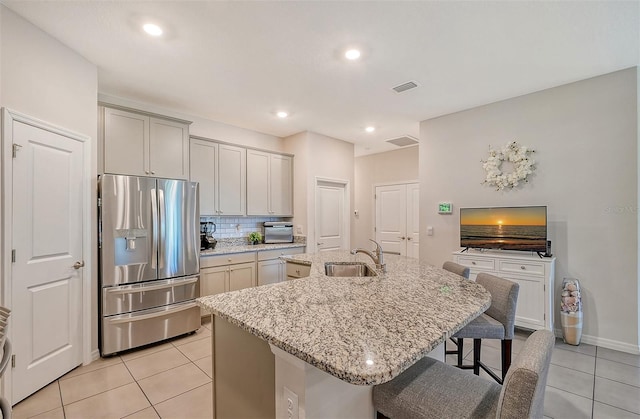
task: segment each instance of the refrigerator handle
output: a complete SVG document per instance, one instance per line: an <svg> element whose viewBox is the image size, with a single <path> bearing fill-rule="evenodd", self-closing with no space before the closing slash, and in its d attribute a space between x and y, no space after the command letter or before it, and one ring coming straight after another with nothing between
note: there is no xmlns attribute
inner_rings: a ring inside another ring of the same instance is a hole
<svg viewBox="0 0 640 419"><path fill-rule="evenodd" d="M156 242L163 245L158 246L158 269L163 269L166 256L166 250L167 246L166 239L166 229L165 222L166 224L165 209L165 198L164 189L158 185L157 191L158 197L157 205L158 211L158 220L157 227L159 231Z"/></svg>
<svg viewBox="0 0 640 419"><path fill-rule="evenodd" d="M158 234L158 229L159 225L158 214L157 188L151 188L151 199L152 203L151 207L152 211L152 227L153 235L151 255L151 265L154 270L157 269L158 255L157 256L158 246L157 244L159 239Z"/></svg>

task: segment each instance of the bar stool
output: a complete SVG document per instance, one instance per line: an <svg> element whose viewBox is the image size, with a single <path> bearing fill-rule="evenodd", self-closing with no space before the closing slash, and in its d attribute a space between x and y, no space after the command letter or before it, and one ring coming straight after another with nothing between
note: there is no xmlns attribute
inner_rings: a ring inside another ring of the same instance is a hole
<svg viewBox="0 0 640 419"><path fill-rule="evenodd" d="M491 295L492 300L491 305L485 312L473 320L454 335L457 339L458 361L457 367L464 369L473 369L475 375L479 375L480 367L499 383L503 382L511 363L512 347L512 340L514 335L516 306L519 289L519 284L487 273L479 273L475 281L483 286ZM490 368L481 362L481 339L501 339L501 361L502 377L498 377ZM463 347L463 340L466 338L474 339L473 356L473 365L462 365Z"/></svg>
<svg viewBox="0 0 640 419"><path fill-rule="evenodd" d="M428 357L422 359L391 381L374 387L373 392L373 403L379 418L439 419L444 418L542 418L544 410L544 397L548 371L555 340L554 333L546 330L540 330L535 332L528 338L505 378L502 386L492 381L466 373L457 368Z"/></svg>
<svg viewBox="0 0 640 419"><path fill-rule="evenodd" d="M448 271L458 275L466 279L469 279L470 272L469 268L451 261L445 261L442 268ZM458 350L458 338L450 337L450 341L457 347L453 350L447 350L445 341L445 355L454 354L458 354L458 364L461 365L462 363L463 355L461 350Z"/></svg>

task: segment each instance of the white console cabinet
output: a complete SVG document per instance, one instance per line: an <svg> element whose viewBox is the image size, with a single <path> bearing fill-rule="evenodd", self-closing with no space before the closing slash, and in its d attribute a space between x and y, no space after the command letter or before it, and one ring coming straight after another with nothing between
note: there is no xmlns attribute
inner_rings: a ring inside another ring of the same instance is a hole
<svg viewBox="0 0 640 419"><path fill-rule="evenodd" d="M512 252L483 252L471 249L467 251L458 251L453 253L453 259L456 263L470 268L470 279L474 281L479 273L484 272L517 282L520 285L516 313L516 326L534 330L545 329L553 331L554 285L555 258L544 258L526 253L522 255Z"/></svg>

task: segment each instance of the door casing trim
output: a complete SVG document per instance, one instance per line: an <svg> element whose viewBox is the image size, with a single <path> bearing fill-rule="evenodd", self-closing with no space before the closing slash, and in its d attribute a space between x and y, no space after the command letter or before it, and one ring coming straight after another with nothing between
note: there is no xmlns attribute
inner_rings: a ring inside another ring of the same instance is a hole
<svg viewBox="0 0 640 419"><path fill-rule="evenodd" d="M12 127L14 121L19 122L76 140L82 143L83 155L83 176L82 180L83 202L82 248L84 264L82 276L82 305L81 310L83 315L81 336L83 365L89 364L96 356L91 350L92 311L91 298L91 282L93 267L91 240L92 235L91 224L91 191L90 187L91 171L91 137L70 130L10 109L2 107L2 131L0 152L2 169L2 180L0 187L0 269L2 275L0 301L3 306L12 307L11 297L12 293L11 262L12 232L13 160L12 155L13 133ZM11 388L12 376L10 367L2 377L2 394L12 405L11 392L6 390ZM9 327L8 337L13 340L13 329Z"/></svg>

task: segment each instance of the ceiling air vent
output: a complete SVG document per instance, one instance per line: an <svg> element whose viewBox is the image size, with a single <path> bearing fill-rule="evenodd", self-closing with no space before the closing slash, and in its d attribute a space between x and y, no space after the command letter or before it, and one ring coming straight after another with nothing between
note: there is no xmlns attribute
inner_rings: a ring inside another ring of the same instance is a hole
<svg viewBox="0 0 640 419"><path fill-rule="evenodd" d="M401 93L408 90L418 87L417 83L413 81L409 81L394 87L392 89L398 93Z"/></svg>
<svg viewBox="0 0 640 419"><path fill-rule="evenodd" d="M411 136L407 135L408 136L404 136L387 140L386 141L399 147L404 147L406 146L418 144L419 140Z"/></svg>

